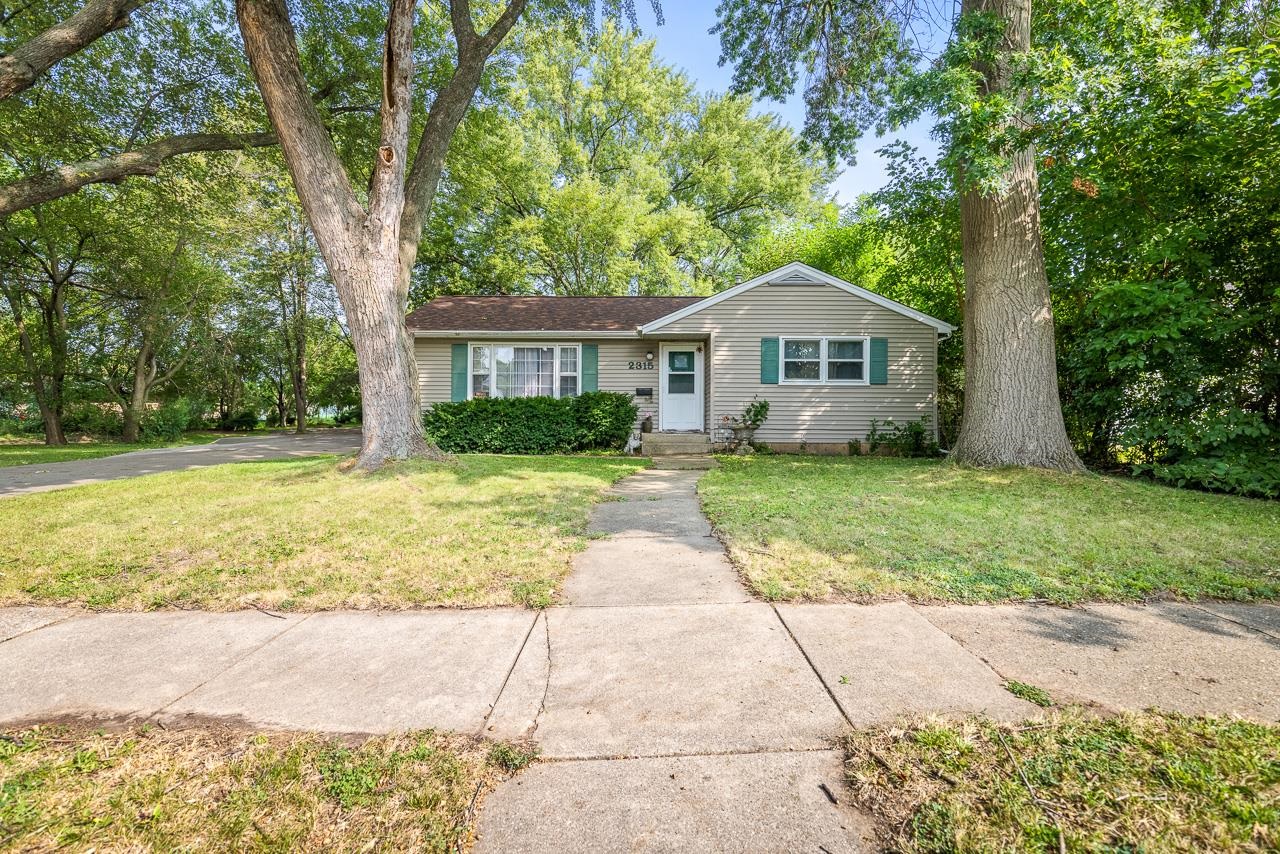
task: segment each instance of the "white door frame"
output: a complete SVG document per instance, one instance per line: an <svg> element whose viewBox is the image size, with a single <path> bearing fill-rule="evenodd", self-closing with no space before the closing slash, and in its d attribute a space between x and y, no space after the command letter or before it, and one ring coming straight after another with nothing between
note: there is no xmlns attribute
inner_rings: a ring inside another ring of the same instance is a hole
<svg viewBox="0 0 1280 854"><path fill-rule="evenodd" d="M704 345L696 340L689 342L665 342L660 345L659 408L659 431L691 431L704 432L706 428L705 420L704 381ZM694 396L696 414L691 422L674 424L669 420L668 389L669 360L667 355L670 350L681 351L689 351L694 353Z"/></svg>

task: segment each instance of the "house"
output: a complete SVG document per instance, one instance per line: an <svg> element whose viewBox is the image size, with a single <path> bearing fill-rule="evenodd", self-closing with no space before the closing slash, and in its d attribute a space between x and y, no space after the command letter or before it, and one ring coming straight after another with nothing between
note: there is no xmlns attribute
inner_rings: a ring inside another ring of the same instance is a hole
<svg viewBox="0 0 1280 854"><path fill-rule="evenodd" d="M936 430L937 346L955 330L951 325L797 261L709 297L609 297L461 296L436 298L408 315L407 324L414 341L423 406L482 395L571 395L596 389L631 394L639 409L639 424L650 418L653 432L645 436L645 453L704 450L729 438L725 417L738 416L756 395L768 400L772 409L755 438L777 449L846 453L851 440L864 440L874 419L899 423L927 416Z"/></svg>

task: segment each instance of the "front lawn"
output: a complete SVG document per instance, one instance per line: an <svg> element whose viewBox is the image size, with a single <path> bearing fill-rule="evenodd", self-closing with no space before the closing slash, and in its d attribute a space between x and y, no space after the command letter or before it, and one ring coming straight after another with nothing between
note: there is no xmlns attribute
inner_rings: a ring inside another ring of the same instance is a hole
<svg viewBox="0 0 1280 854"><path fill-rule="evenodd" d="M1174 489L1130 479L1011 469L973 470L934 461L876 458L762 457L727 459L700 482L704 508L729 546L731 556L756 594L771 600L869 600L904 596L921 601L974 602L1039 599L1063 603L1091 600L1132 601L1166 595L1248 600L1280 597L1280 503Z"/></svg>
<svg viewBox="0 0 1280 854"><path fill-rule="evenodd" d="M1133 714L1101 720L1071 710L1017 727L978 718L954 722L920 720L893 727L855 732L845 738L847 778L856 801L876 818L884 848L906 852L1188 851L1273 851L1280 847L1280 728L1242 721L1155 713Z"/></svg>
<svg viewBox="0 0 1280 854"><path fill-rule="evenodd" d="M228 434L204 432L186 433L180 441L153 443L81 442L60 446L52 446L30 441L28 437L0 437L0 467L90 459L111 456L151 448L210 443Z"/></svg>
<svg viewBox="0 0 1280 854"><path fill-rule="evenodd" d="M449 464L401 463L373 475L340 474L334 457L236 464L163 474L1 499L6 535L0 539L0 606L27 603L77 603L104 609L198 608L233 609L255 606L277 609L385 608L547 604L570 569L571 554L582 547L588 510L610 483L645 466L645 461L621 458L467 456Z"/></svg>
<svg viewBox="0 0 1280 854"><path fill-rule="evenodd" d="M369 739L361 744L315 734L261 734L218 729L168 731L156 728L133 728L118 732L87 731L61 727L40 727L0 734L0 847L6 850L217 851L453 851L465 849L482 796L506 775L527 763L529 756L513 746L423 732Z"/></svg>

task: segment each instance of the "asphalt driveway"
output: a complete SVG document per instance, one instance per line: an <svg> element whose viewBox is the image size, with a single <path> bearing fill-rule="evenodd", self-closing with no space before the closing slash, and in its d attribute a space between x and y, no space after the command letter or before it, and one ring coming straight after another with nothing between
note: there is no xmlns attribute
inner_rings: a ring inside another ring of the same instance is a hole
<svg viewBox="0 0 1280 854"><path fill-rule="evenodd" d="M267 460L322 454L348 454L359 450L361 437L360 430L325 429L302 435L289 433L223 438L209 444L147 449L101 458L0 468L0 497L51 490L98 482L228 463Z"/></svg>

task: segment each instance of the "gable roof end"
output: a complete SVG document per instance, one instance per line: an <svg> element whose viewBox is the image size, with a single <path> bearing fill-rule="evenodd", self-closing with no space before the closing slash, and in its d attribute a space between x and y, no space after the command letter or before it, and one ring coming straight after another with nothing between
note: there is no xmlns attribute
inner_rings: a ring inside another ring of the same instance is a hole
<svg viewBox="0 0 1280 854"><path fill-rule="evenodd" d="M800 262L793 262L768 272L707 298L649 322L640 327L641 333L655 332L672 323L685 318L761 285L772 283L793 285L800 284L826 284L862 298L874 304L932 327L942 334L949 334L955 331L954 326L885 297Z"/></svg>

